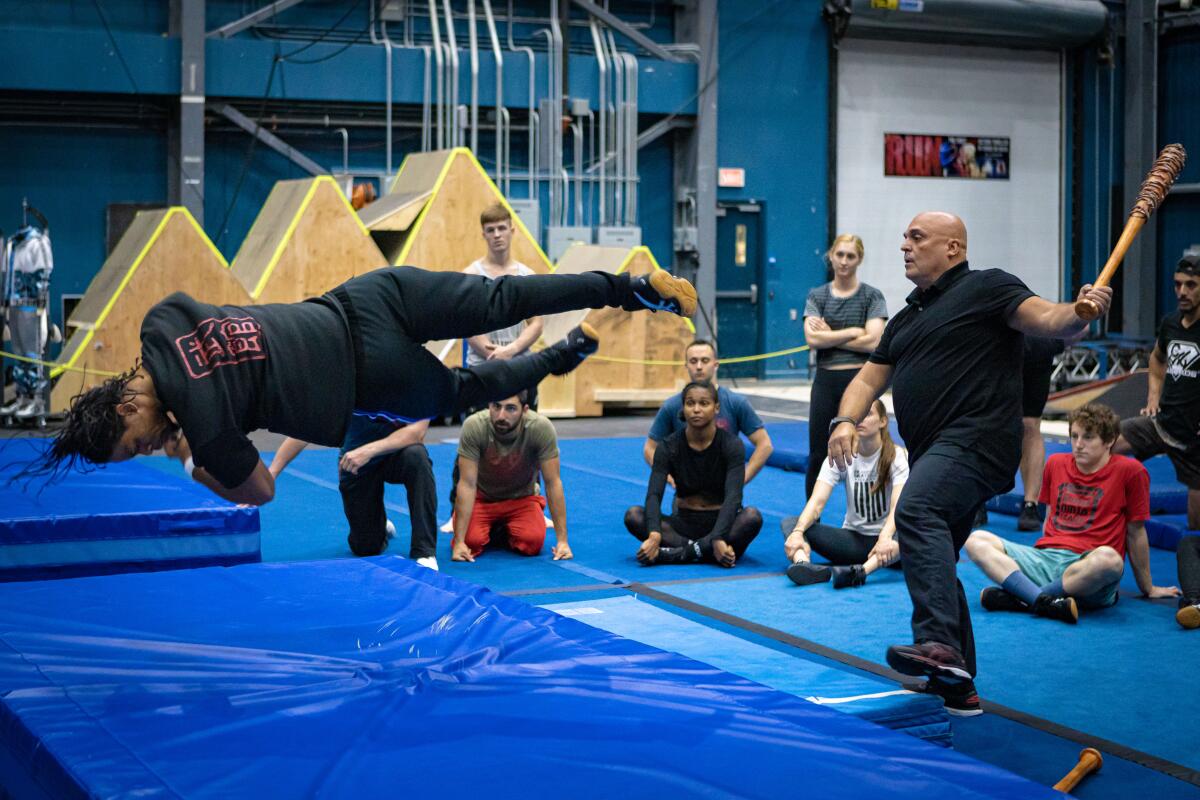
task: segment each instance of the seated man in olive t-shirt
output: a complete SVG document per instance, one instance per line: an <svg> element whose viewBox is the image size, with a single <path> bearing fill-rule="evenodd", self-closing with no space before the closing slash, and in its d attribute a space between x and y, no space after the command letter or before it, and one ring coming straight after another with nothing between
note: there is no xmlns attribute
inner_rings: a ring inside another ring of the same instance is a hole
<svg viewBox="0 0 1200 800"><path fill-rule="evenodd" d="M530 557L541 552L546 533L543 511L548 503L557 540L553 550L554 560L573 558L567 536L564 494L560 474L556 432L549 420L528 408L526 392L490 404L488 408L470 416L463 425L458 450L459 477L454 505L452 559L456 561L473 561L489 543L494 532L506 531L509 549ZM545 480L546 497L539 495L537 481L539 471Z"/></svg>

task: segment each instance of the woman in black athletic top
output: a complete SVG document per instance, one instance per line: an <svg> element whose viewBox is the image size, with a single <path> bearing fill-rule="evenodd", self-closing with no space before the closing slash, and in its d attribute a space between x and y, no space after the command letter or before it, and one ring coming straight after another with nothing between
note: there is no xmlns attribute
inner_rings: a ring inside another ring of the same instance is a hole
<svg viewBox="0 0 1200 800"><path fill-rule="evenodd" d="M636 556L643 564L684 563L704 560L730 568L742 556L761 528L762 518L758 509L742 506L745 454L741 440L735 435L716 427L715 420L719 406L715 386L706 382L688 383L682 392L684 429L667 437L656 450L645 505L631 507L625 514L625 526L642 544ZM673 479L676 491L675 510L670 516L661 517L661 505L668 476Z"/></svg>

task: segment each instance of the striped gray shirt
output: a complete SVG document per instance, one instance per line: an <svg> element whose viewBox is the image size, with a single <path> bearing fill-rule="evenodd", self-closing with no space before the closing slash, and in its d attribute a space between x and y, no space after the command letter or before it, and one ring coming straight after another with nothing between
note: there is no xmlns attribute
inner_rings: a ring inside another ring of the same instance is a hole
<svg viewBox="0 0 1200 800"><path fill-rule="evenodd" d="M819 317L824 319L832 330L839 330L850 327L863 327L869 319L880 318L886 320L888 316L884 296L879 290L865 283L860 282L858 290L851 296L843 298L833 296L829 282L809 290L804 312L805 317ZM867 361L868 355L839 347L817 350L817 368L827 368L848 364L861 365Z"/></svg>

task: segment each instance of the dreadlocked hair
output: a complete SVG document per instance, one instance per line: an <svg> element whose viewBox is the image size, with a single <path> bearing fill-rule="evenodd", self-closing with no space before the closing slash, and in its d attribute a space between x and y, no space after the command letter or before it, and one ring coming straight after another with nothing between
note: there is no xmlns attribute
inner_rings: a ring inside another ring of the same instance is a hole
<svg viewBox="0 0 1200 800"><path fill-rule="evenodd" d="M45 452L22 470L13 480L27 480L43 476L52 481L75 469L86 471L87 467L108 462L117 443L124 431L124 424L117 411L117 406L131 396L127 385L141 367L140 360L127 371L73 397L62 428Z"/></svg>
<svg viewBox="0 0 1200 800"><path fill-rule="evenodd" d="M882 421L880 429L881 447L876 483L870 490L873 495L883 491L890 482L891 468L895 460L896 446L890 434L889 425L889 416L883 402L877 399L872 406L873 411L878 414Z"/></svg>

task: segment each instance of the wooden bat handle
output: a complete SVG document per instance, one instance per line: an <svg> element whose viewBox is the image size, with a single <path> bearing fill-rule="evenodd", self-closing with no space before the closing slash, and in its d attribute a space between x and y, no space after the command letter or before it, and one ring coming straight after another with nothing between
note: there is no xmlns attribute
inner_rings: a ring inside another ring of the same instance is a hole
<svg viewBox="0 0 1200 800"><path fill-rule="evenodd" d="M1115 273L1128 249L1145 223L1146 217L1135 215L1129 217L1121 236L1114 248L1100 274L1093 285L1097 288L1107 286ZM1090 321L1100 316L1100 310L1095 304L1088 300L1080 300L1075 305L1075 313L1082 319Z"/></svg>
<svg viewBox="0 0 1200 800"><path fill-rule="evenodd" d="M1103 760L1101 753L1093 748L1086 748L1081 751L1079 761L1072 770L1052 787L1059 791L1068 793L1073 789L1088 775L1098 770L1102 766Z"/></svg>
<svg viewBox="0 0 1200 800"><path fill-rule="evenodd" d="M1169 144L1163 148L1142 183L1136 200L1131 210L1124 229L1107 262L1094 284L1095 287L1106 287L1144 223L1163 201L1186 162L1186 152L1180 144ZM1100 310L1092 301L1082 300L1075 304L1075 313L1079 318L1090 321L1100 316Z"/></svg>

